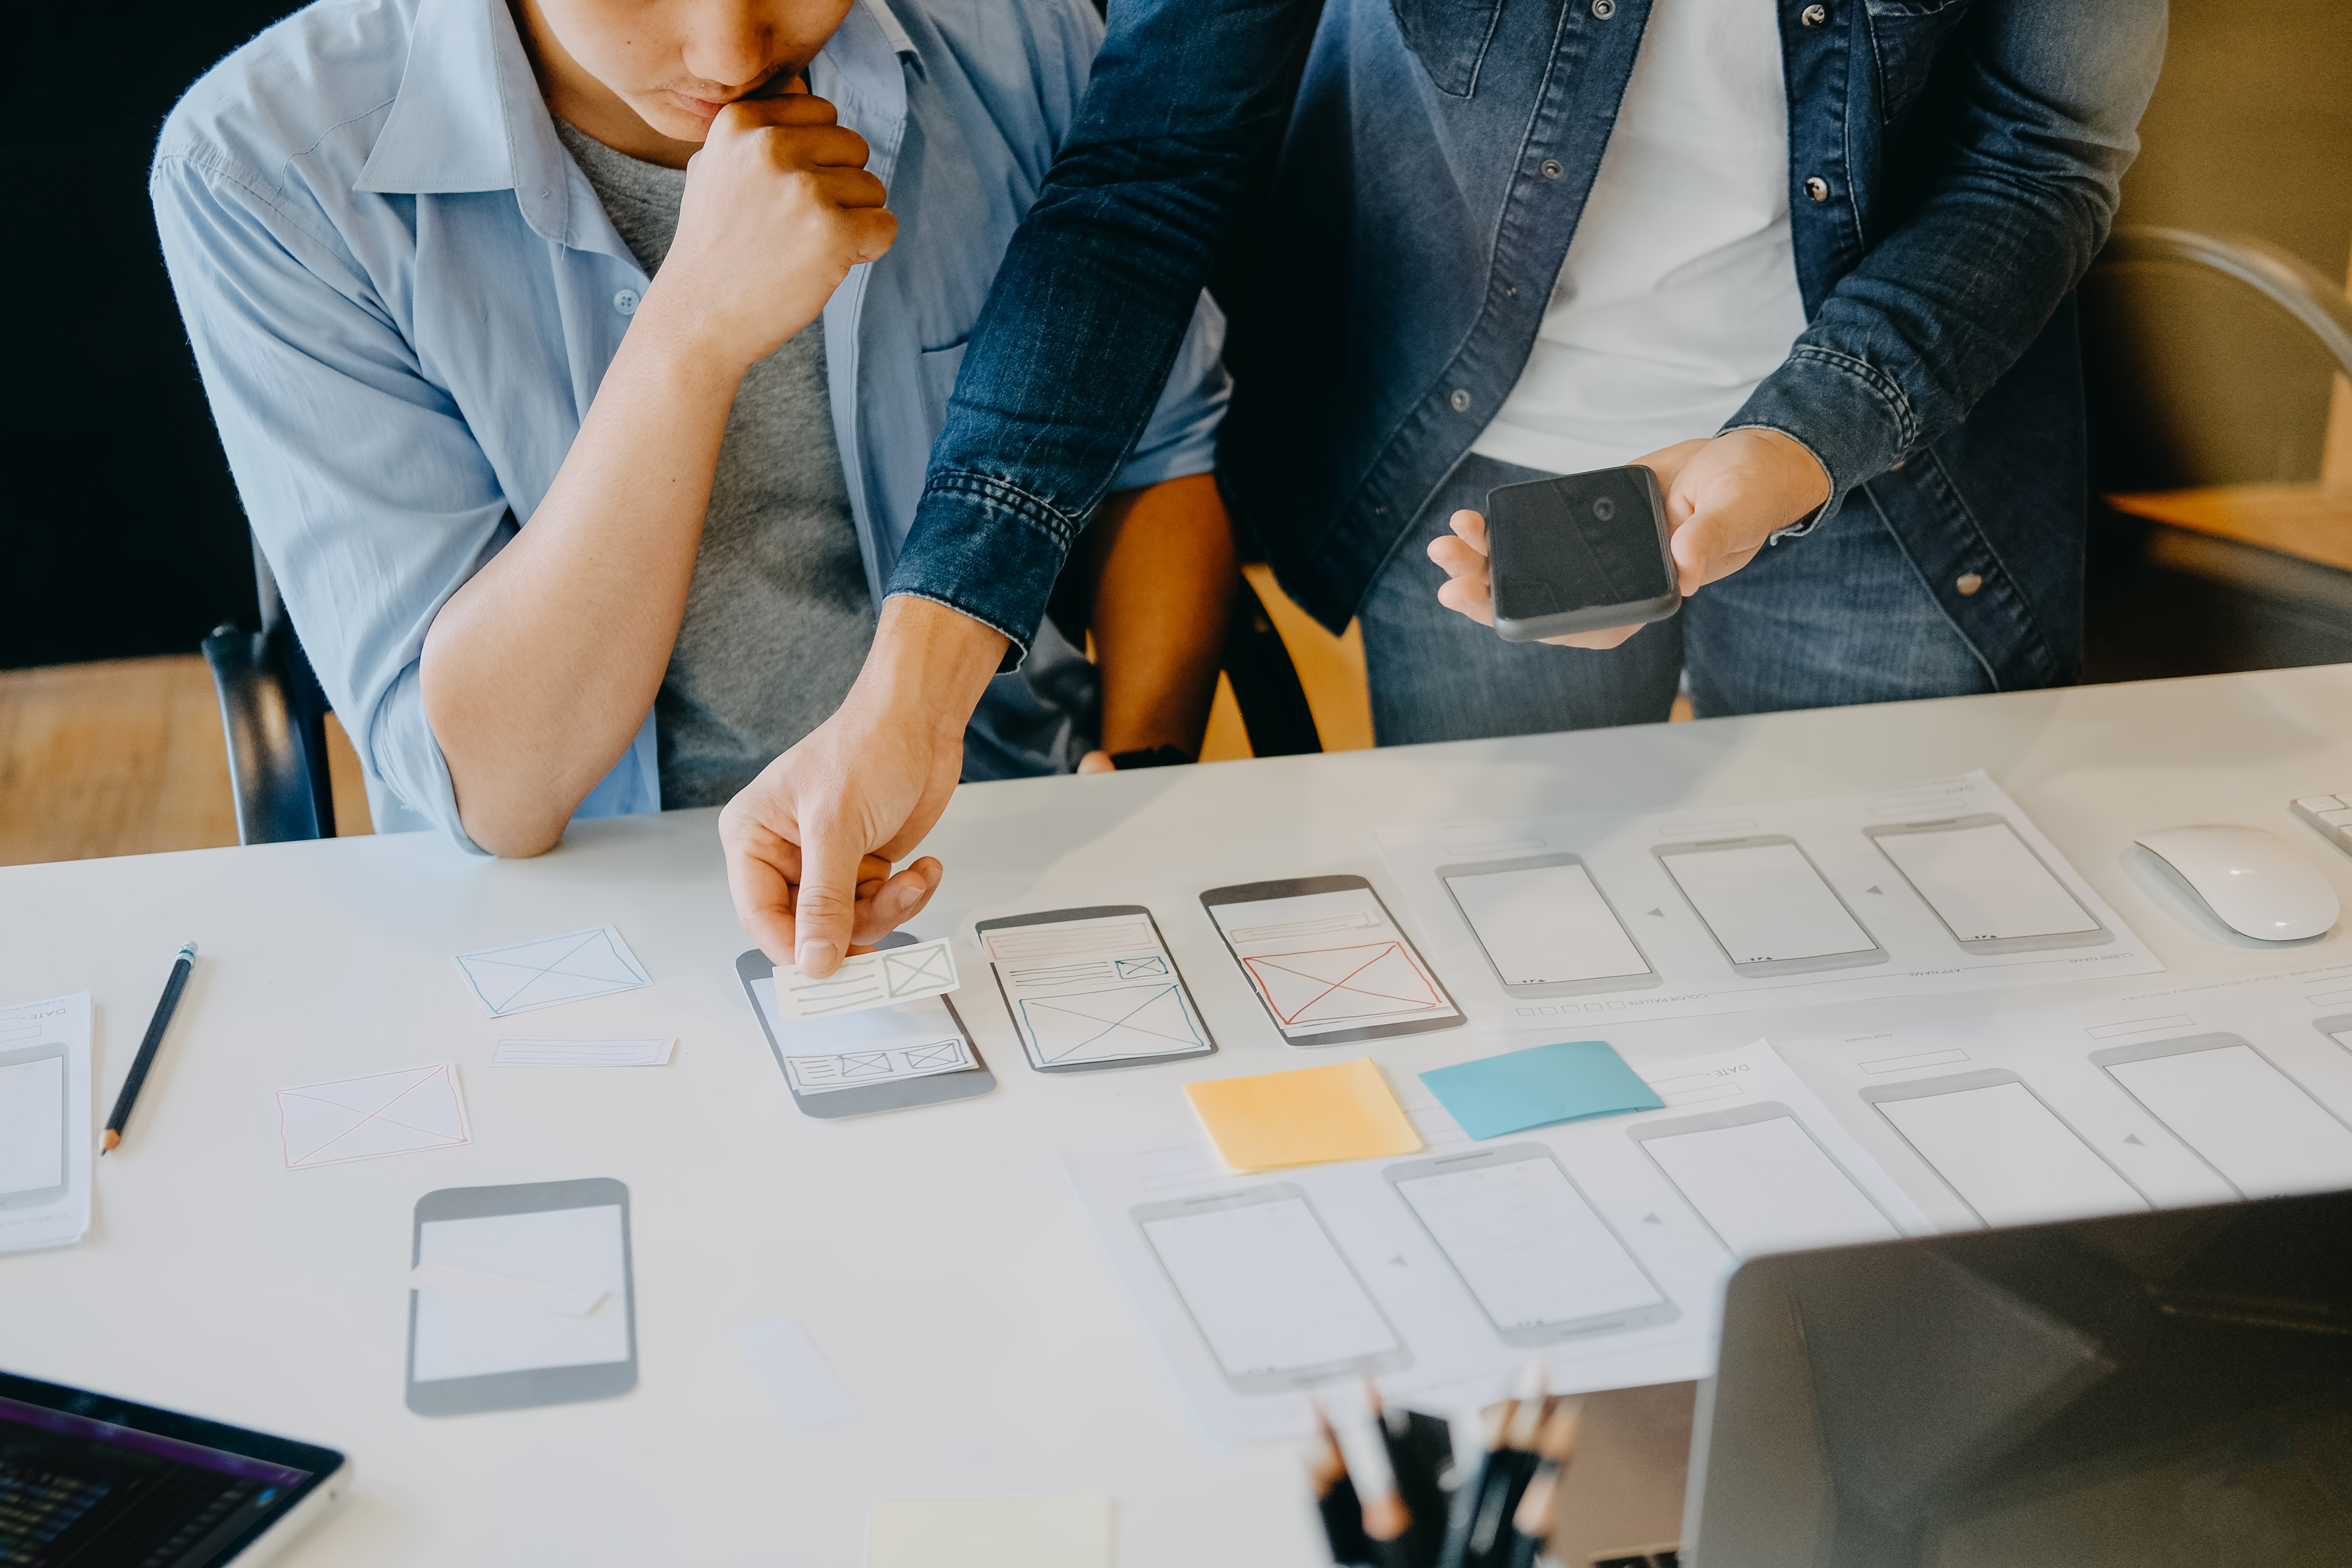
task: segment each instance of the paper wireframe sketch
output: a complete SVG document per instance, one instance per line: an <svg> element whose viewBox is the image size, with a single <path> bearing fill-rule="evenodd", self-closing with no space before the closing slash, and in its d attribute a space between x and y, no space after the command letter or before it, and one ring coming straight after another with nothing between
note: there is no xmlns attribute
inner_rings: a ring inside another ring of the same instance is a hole
<svg viewBox="0 0 2352 1568"><path fill-rule="evenodd" d="M90 1214L92 1101L89 996L86 993L0 1008L0 1253L71 1244L87 1233Z"/></svg>
<svg viewBox="0 0 2352 1568"><path fill-rule="evenodd" d="M1295 1045L1332 1044L1458 1026L1465 1020L1370 885L1362 878L1336 876L1217 889L1202 894L1202 902L1284 1037Z"/></svg>
<svg viewBox="0 0 2352 1568"><path fill-rule="evenodd" d="M946 1003L938 996L798 1022L782 1014L773 977L752 981L751 991L766 1019L793 1089L803 1096L883 1082L971 1069L979 1066Z"/></svg>
<svg viewBox="0 0 2352 1568"><path fill-rule="evenodd" d="M674 1037L630 1038L503 1038L498 1041L491 1058L494 1065L537 1067L648 1067L667 1065L675 1044Z"/></svg>
<svg viewBox="0 0 2352 1568"><path fill-rule="evenodd" d="M1502 822L1462 822L1380 828L1381 852L1416 914L1423 948L1462 1005L1485 1027L1521 1029L1589 1027L1597 1015L1644 1019L2158 973L2163 964L1996 783L1982 772L1887 790L1664 810L1593 812Z"/></svg>
<svg viewBox="0 0 2352 1568"><path fill-rule="evenodd" d="M981 921L975 931L1033 1066L1047 1071L1205 1054L1214 1047L1148 910L1139 906L1102 906L1090 909Z"/></svg>
<svg viewBox="0 0 2352 1568"><path fill-rule="evenodd" d="M464 1144L470 1141L454 1065L446 1063L352 1079L279 1089L277 1094L286 1167L297 1169Z"/></svg>
<svg viewBox="0 0 2352 1568"><path fill-rule="evenodd" d="M1065 1170L1124 1288L1206 1439L1220 1447L1300 1435L1313 1427L1301 1393L1237 1388L1234 1371L1312 1367L1371 1349L1369 1320L1301 1314L1301 1293L1267 1290L1247 1267L1225 1274L1213 1300L1194 1300L1166 1267L1174 1240L1198 1263L1238 1255L1212 1233L1240 1220L1278 1234L1285 1213L1270 1201L1244 1208L1237 1200L1291 1188L1303 1198L1410 1355L1410 1365L1381 1373L1382 1393L1434 1409L1479 1405L1527 1363L1529 1332L1566 1314L1551 1299L1595 1284L1594 1223L1634 1260L1618 1279L1628 1289L1646 1278L1675 1310L1630 1313L1621 1325L1569 1324L1544 1345L1556 1393L1635 1386L1699 1377L1709 1372L1723 1279L1747 1251L1787 1246L1793 1232L1810 1246L1934 1232L1935 1226L1771 1049L1760 1040L1740 1049L1661 1063L1642 1071L1664 1108L1536 1128L1497 1143L1473 1143L1418 1079L1401 1075L1393 1085L1427 1152L1234 1175L1203 1140L1123 1153L1064 1154ZM1768 1186L1780 1224L1759 1227L1717 1190L1759 1152L1780 1150L1787 1132L1804 1142L1758 1166L1748 1184ZM1513 1184L1490 1156L1540 1151L1565 1176L1568 1186ZM1445 1192L1425 1181L1459 1165ZM1436 1215L1432 1199L1454 1206L1459 1224Z"/></svg>
<svg viewBox="0 0 2352 1568"><path fill-rule="evenodd" d="M2352 1054L2336 1035L2352 1022L2352 968L2338 966L2266 979L2118 997L1854 1037L1782 1043L1780 1052L1948 1229L2168 1208L2352 1186Z"/></svg>
<svg viewBox="0 0 2352 1568"><path fill-rule="evenodd" d="M955 991L960 985L949 941L944 938L846 957L834 973L820 979L804 975L796 965L778 967L772 980L779 1015L788 1021L811 1021L919 1000Z"/></svg>
<svg viewBox="0 0 2352 1568"><path fill-rule="evenodd" d="M456 957L455 961L474 994L493 1018L642 987L651 981L615 928L607 925Z"/></svg>

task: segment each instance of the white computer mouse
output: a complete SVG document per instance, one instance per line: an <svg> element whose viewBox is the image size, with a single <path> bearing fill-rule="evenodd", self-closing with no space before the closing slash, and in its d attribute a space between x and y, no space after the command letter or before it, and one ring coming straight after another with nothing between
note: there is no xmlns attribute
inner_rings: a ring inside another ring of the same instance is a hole
<svg viewBox="0 0 2352 1568"><path fill-rule="evenodd" d="M2310 865L2271 833L2249 827L2215 825L2160 830L2138 837L2137 842L2168 865L2225 925L2249 937L2270 942L2294 941L2320 935L2334 927L2341 910L2332 888Z"/></svg>

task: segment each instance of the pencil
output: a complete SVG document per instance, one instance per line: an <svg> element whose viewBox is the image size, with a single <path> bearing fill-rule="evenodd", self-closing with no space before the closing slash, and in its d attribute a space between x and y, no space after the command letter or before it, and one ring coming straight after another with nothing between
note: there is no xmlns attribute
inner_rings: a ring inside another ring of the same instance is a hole
<svg viewBox="0 0 2352 1568"><path fill-rule="evenodd" d="M121 1089L103 1131L101 1153L111 1152L121 1143L122 1132L193 970L197 943L191 940L181 946L140 1048Z"/></svg>

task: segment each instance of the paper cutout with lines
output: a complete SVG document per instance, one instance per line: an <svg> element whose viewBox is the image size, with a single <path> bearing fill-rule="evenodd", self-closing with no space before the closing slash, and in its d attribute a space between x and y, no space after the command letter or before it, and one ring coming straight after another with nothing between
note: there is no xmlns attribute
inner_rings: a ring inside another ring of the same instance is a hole
<svg viewBox="0 0 2352 1568"><path fill-rule="evenodd" d="M1444 1004L1398 942L1248 957L1243 960L1281 1022L1286 1026L1391 1016L1402 1011L1435 1009Z"/></svg>
<svg viewBox="0 0 2352 1568"><path fill-rule="evenodd" d="M850 956L832 974L820 979L804 975L796 965L777 968L774 978L779 1012L788 1020L807 1021L914 1001L955 991L961 985L947 938Z"/></svg>
<svg viewBox="0 0 2352 1568"><path fill-rule="evenodd" d="M815 1020L794 1020L782 1015L772 976L751 982L752 995L769 1027L792 1089L802 1096L979 1068L955 1017L944 998L933 996L888 1006L848 1011Z"/></svg>
<svg viewBox="0 0 2352 1568"><path fill-rule="evenodd" d="M1107 915L1024 917L1031 923L980 929L980 938L1032 1066L1050 1069L1200 1055L1215 1047L1149 916L1125 910Z"/></svg>
<svg viewBox="0 0 2352 1568"><path fill-rule="evenodd" d="M298 1169L464 1144L470 1141L454 1065L444 1064L280 1089L277 1093L286 1168Z"/></svg>
<svg viewBox="0 0 2352 1568"><path fill-rule="evenodd" d="M607 925L456 957L455 961L468 985L491 1016L498 1017L649 985L649 978L616 930Z"/></svg>

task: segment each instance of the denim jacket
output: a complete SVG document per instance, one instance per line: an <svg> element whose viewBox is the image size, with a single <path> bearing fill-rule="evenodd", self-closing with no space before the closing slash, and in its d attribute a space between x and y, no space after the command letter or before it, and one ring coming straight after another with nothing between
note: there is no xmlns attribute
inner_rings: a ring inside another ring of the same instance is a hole
<svg viewBox="0 0 2352 1568"><path fill-rule="evenodd" d="M892 592L920 591L1020 637L1034 626L1056 564L1148 415L1202 277L1237 207L1253 156L1285 121L1277 63L1316 27L1275 180L1271 288L1222 439L1221 475L1238 516L1259 536L1285 587L1327 626L1342 626L1396 540L1501 404L1524 366L1618 110L1653 0L1123 0L1067 143L1000 271L966 357ZM2084 472L2080 376L2070 295L2105 240L2166 37L2164 0L1770 0L1779 16L1789 110L1793 246L1809 327L1728 425L1785 430L1822 459L1833 493L1799 534L1845 504L1875 507L2000 688L2063 682L2078 663Z"/></svg>

